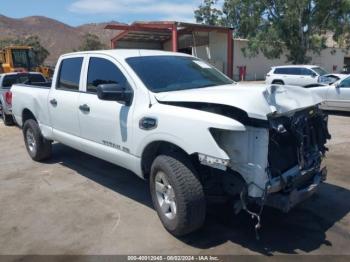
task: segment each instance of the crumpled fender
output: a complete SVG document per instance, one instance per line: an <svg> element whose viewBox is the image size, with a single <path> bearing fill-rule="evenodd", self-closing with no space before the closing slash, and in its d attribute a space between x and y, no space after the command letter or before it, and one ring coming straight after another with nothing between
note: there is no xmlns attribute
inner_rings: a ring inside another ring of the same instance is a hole
<svg viewBox="0 0 350 262"><path fill-rule="evenodd" d="M242 132L246 130L245 126L239 122L231 118L214 113L176 106L160 104L154 104L147 113L141 113L135 119L140 119L143 117L152 117L157 119L157 128L148 131L140 129L136 129L135 135L136 155L141 156L144 149L151 143L157 141L165 141L176 145L183 149L188 154L199 153L223 159L229 159L228 155L219 147L209 131L210 128L214 128Z"/></svg>

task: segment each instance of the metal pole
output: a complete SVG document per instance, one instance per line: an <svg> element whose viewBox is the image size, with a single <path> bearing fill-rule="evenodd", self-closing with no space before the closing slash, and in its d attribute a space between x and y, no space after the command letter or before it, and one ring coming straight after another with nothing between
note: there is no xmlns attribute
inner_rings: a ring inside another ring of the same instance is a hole
<svg viewBox="0 0 350 262"><path fill-rule="evenodd" d="M234 49L233 42L233 36L232 31L230 28L227 32L227 76L231 78L233 78L233 47Z"/></svg>
<svg viewBox="0 0 350 262"><path fill-rule="evenodd" d="M177 26L175 23L172 27L172 50L173 52L177 52L178 50L178 35Z"/></svg>

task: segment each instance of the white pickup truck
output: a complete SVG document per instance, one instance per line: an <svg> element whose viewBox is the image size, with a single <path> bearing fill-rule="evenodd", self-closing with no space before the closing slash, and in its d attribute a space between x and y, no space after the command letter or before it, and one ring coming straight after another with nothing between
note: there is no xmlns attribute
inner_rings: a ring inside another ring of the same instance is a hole
<svg viewBox="0 0 350 262"><path fill-rule="evenodd" d="M205 62L189 55L159 51L133 50L110 50L67 54L60 57L55 70L51 87L24 85L15 85L11 88L13 95L13 113L17 123L22 127L27 150L32 159L40 161L50 158L52 141L56 141L128 169L149 182L153 203L164 226L171 233L177 236L184 235L201 227L205 219L207 200L218 199L230 202L236 211L245 210L259 221L263 205L268 205L286 211L315 192L318 186L326 177L326 170L321 163L327 149L325 145L330 136L327 129L327 118L318 107L320 100L306 89L291 86L263 85L240 86Z"/></svg>

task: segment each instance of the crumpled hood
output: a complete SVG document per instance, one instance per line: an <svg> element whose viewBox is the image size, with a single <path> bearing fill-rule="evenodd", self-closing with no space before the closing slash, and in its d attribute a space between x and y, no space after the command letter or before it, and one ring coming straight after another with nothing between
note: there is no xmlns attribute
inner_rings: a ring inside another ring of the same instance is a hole
<svg viewBox="0 0 350 262"><path fill-rule="evenodd" d="M264 85L266 84L249 84L245 85L237 84L229 85L212 87L177 91L157 93L155 95L156 99L161 102L195 102L219 104L231 106L238 108L247 112L248 116L254 118L266 120L268 114L275 112L279 113L283 113L312 106L322 102L320 98L305 88L294 86Z"/></svg>

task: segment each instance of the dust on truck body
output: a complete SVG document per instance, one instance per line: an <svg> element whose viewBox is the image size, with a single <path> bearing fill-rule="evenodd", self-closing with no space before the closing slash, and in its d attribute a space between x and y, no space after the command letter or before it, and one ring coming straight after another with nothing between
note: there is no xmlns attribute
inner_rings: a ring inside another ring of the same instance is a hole
<svg viewBox="0 0 350 262"><path fill-rule="evenodd" d="M305 89L293 86L261 85L242 86L235 83L213 67L197 58L183 54L147 50L111 50L73 53L61 56L57 64L51 87L18 85L13 86L13 113L18 124L22 126L26 145L29 154L34 160L41 161L51 156L51 142L57 141L128 169L148 181L154 206L165 228L171 233L178 236L190 233L203 225L206 212L206 202L211 199L232 200L235 211L245 210L258 220L258 228L263 205L268 205L287 211L300 202L312 195L326 178L326 170L321 163L327 149L325 145L330 136L327 129L328 118L319 108L320 99ZM254 212L251 206L257 204L261 208Z"/></svg>

